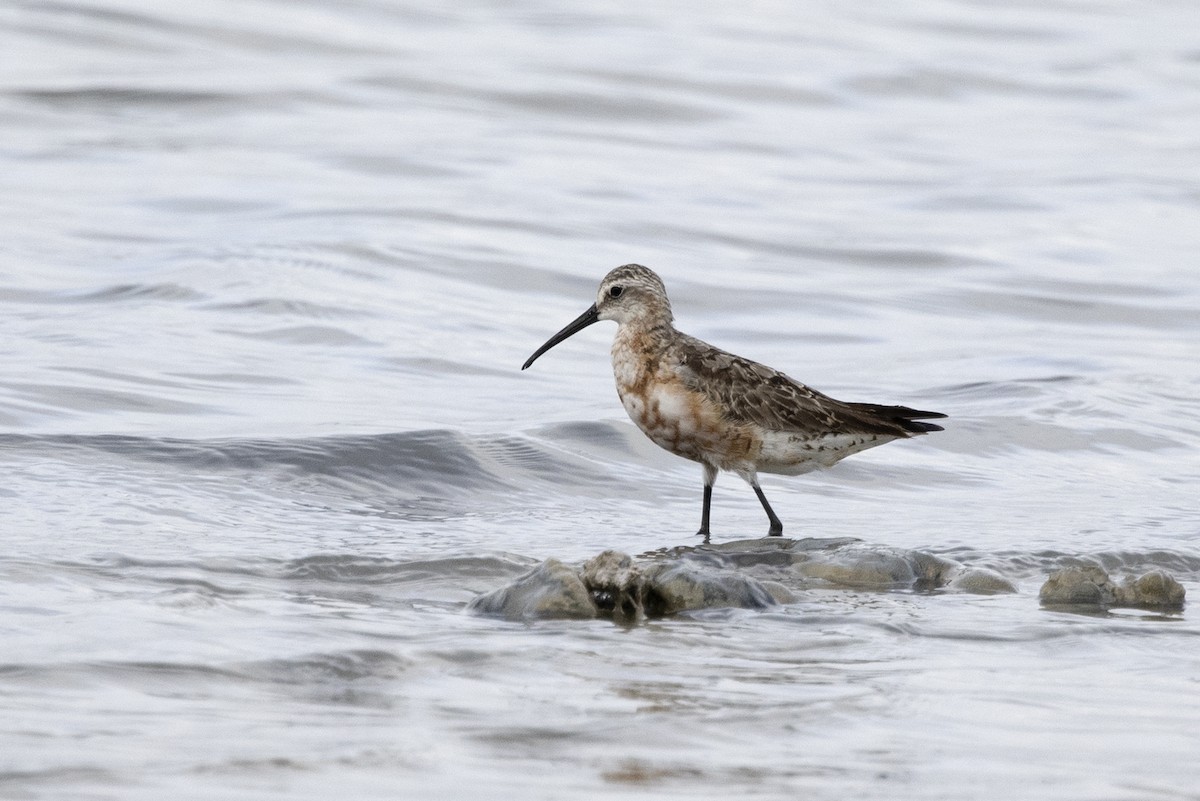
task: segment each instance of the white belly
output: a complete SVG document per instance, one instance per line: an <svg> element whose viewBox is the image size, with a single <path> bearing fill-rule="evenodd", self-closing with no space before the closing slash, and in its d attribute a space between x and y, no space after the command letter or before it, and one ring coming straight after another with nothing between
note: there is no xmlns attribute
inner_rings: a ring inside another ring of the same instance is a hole
<svg viewBox="0 0 1200 801"><path fill-rule="evenodd" d="M831 466L847 456L891 441L897 437L874 434L840 434L814 438L788 432L764 431L762 435L762 447L756 466L759 471L787 475L795 475Z"/></svg>
<svg viewBox="0 0 1200 801"><path fill-rule="evenodd" d="M650 384L642 394L628 390L620 392L622 403L632 421L654 442L665 449L689 459L702 460L711 444L712 437L704 430L702 416L686 390L677 384Z"/></svg>

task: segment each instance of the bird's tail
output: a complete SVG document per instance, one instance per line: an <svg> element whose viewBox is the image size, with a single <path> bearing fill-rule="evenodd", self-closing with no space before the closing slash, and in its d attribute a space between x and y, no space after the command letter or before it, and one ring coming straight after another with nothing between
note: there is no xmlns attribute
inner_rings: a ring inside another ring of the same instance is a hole
<svg viewBox="0 0 1200 801"><path fill-rule="evenodd" d="M942 426L921 421L925 419L946 418L946 414L935 412L918 410L903 406L862 403L851 403L850 405L863 412L896 424L911 434L920 434L944 430Z"/></svg>

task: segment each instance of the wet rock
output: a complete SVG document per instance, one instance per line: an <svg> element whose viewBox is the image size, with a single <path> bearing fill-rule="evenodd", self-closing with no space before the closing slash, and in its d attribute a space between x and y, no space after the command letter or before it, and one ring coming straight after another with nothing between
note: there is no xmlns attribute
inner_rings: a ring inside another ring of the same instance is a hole
<svg viewBox="0 0 1200 801"><path fill-rule="evenodd" d="M1185 590L1176 579L1161 570L1154 570L1136 578L1127 578L1116 590L1117 603L1121 605L1143 607L1181 607L1185 599Z"/></svg>
<svg viewBox="0 0 1200 801"><path fill-rule="evenodd" d="M555 559L548 559L533 570L506 586L475 598L467 607L472 611L484 614L501 616L511 620L548 619L553 618L588 619L596 617L598 611L590 592L574 569Z"/></svg>
<svg viewBox="0 0 1200 801"><path fill-rule="evenodd" d="M763 538L755 540L742 540L702 546L683 546L643 555L648 558L678 558L719 568L735 569L748 572L761 580L775 580L786 585L800 579L813 579L844 587L886 589L929 589L946 588L969 592L1016 592L1013 584L992 571L970 568L948 559L924 552L869 545L853 538L807 538L796 540L777 538Z"/></svg>
<svg viewBox="0 0 1200 801"><path fill-rule="evenodd" d="M808 554L794 562L794 567L800 574L842 586L868 588L910 588L919 584L937 586L937 577L951 564L939 564L935 558L920 559L913 554L887 548L874 548L859 544L855 544L816 554Z"/></svg>
<svg viewBox="0 0 1200 801"><path fill-rule="evenodd" d="M959 566L950 574L944 588L971 594L980 594L985 595L1017 592L1017 588L1011 581L992 570L981 568L967 568Z"/></svg>
<svg viewBox="0 0 1200 801"><path fill-rule="evenodd" d="M585 562L580 572L581 581L590 593L594 603L600 611L610 614L617 623L633 623L645 617L645 577L629 555L611 550L607 550Z"/></svg>
<svg viewBox="0 0 1200 801"><path fill-rule="evenodd" d="M970 593L987 594L1016 592L1015 585L995 572L981 568L970 568L951 560L922 551L895 549L854 542L848 543L838 542L835 546L823 549L808 549L794 556L793 568L803 576L850 588L881 589L951 590Z"/></svg>
<svg viewBox="0 0 1200 801"><path fill-rule="evenodd" d="M1050 575L1043 585L1039 593L1039 598L1043 604L1054 605L1093 605L1108 606L1115 602L1115 588L1108 575L1103 569L1093 566L1064 568Z"/></svg>
<svg viewBox="0 0 1200 801"><path fill-rule="evenodd" d="M597 607L603 612L610 613L616 622L631 623L646 617L660 617L686 611L709 608L739 608L760 609L777 604L775 595L760 582L749 576L730 570L715 569L706 565L684 561L658 562L639 567L629 555L613 551L606 551L583 564L580 578L590 592Z"/></svg>
<svg viewBox="0 0 1200 801"><path fill-rule="evenodd" d="M1136 578L1130 577L1121 585L1115 584L1107 572L1097 566L1080 566L1061 569L1050 575L1040 590L1039 597L1044 605L1061 605L1109 607L1177 607L1183 605L1185 594L1183 587L1171 576L1160 570L1152 571Z"/></svg>
<svg viewBox="0 0 1200 801"><path fill-rule="evenodd" d="M799 599L797 595L784 584L776 581L764 580L759 583L771 596L774 600L776 604L787 604L796 603Z"/></svg>
<svg viewBox="0 0 1200 801"><path fill-rule="evenodd" d="M655 565L646 571L645 599L648 613L654 616L669 615L684 611L711 608L732 608L763 609L777 604L775 598L762 583L745 574L730 570L715 570L683 561Z"/></svg>
<svg viewBox="0 0 1200 801"><path fill-rule="evenodd" d="M762 609L796 601L796 591L822 584L868 589L944 589L976 593L1016 592L1012 583L992 571L970 567L929 553L869 545L853 539L801 539L765 538L698 546L679 546L633 557L616 551L604 551L576 569L551 559L506 587L478 598L469 606L472 611L515 619L609 617L622 624L694 610L712 608Z"/></svg>
<svg viewBox="0 0 1200 801"><path fill-rule="evenodd" d="M733 608L764 609L782 602L793 602L795 597L788 588L777 582L764 583L736 570L718 568L686 560L656 561L640 565L628 555L610 550L588 560L577 570L552 559L504 587L476 598L468 607L470 611L518 620L558 618L592 618L598 615L610 616L618 623L634 623L646 617L657 617L706 608Z"/></svg>
<svg viewBox="0 0 1200 801"><path fill-rule="evenodd" d="M739 540L695 546L679 546L645 554L649 558L685 558L695 562L723 568L756 568L766 566L789 567L799 559L807 559L809 555L862 545L861 541L854 538L811 538L793 539L778 537L764 537L755 539Z"/></svg>

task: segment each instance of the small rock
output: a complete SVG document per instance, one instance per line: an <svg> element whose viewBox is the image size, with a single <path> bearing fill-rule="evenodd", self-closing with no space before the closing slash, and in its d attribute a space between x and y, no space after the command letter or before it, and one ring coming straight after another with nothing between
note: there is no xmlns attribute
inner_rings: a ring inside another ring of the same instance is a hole
<svg viewBox="0 0 1200 801"><path fill-rule="evenodd" d="M760 580L760 584L771 596L777 604L790 604L798 602L799 598L785 585L777 581L765 580Z"/></svg>
<svg viewBox="0 0 1200 801"><path fill-rule="evenodd" d="M1145 607L1179 607L1183 605L1185 597L1185 590L1175 578L1160 570L1154 570L1135 579L1131 577L1116 589L1117 603L1123 605Z"/></svg>
<svg viewBox="0 0 1200 801"><path fill-rule="evenodd" d="M1017 588L1013 583L999 574L991 570L983 568L963 568L951 572L949 579L945 585L945 589L974 594L984 594L1017 593Z"/></svg>
<svg viewBox="0 0 1200 801"><path fill-rule="evenodd" d="M901 552L886 548L870 548L857 545L851 545L826 552L798 554L793 568L806 577L815 578L843 586L859 588L877 588L910 587L916 584L919 577L917 567L914 561Z"/></svg>
<svg viewBox="0 0 1200 801"><path fill-rule="evenodd" d="M646 613L653 616L668 615L688 610L727 607L761 609L776 605L775 597L757 579L732 571L710 569L685 562L658 564L646 570L645 605Z"/></svg>
<svg viewBox="0 0 1200 801"><path fill-rule="evenodd" d="M575 570L555 559L548 559L536 568L506 586L476 598L467 606L471 610L482 614L497 615L512 620L546 619L551 618L588 619L596 617L597 609L589 591Z"/></svg>
<svg viewBox="0 0 1200 801"><path fill-rule="evenodd" d="M1116 585L1102 568L1095 566L1065 568L1053 573L1044 584L1040 592L1041 603L1049 605L1086 605L1106 607L1146 607L1157 608L1182 606L1185 596L1184 588L1170 575L1160 570L1155 570L1136 578L1127 578L1122 585Z"/></svg>
<svg viewBox="0 0 1200 801"><path fill-rule="evenodd" d="M800 579L815 579L846 587L870 589L910 589L929 590L943 588L963 592L985 594L1017 591L1014 584L993 571L968 567L949 559L926 552L870 545L854 538L807 538L799 540L764 538L757 540L741 540L697 547L679 547L668 551L645 555L653 558L676 557L717 569L730 568L749 573L761 581L774 580L785 587Z"/></svg>
<svg viewBox="0 0 1200 801"><path fill-rule="evenodd" d="M1094 566L1064 568L1050 575L1039 592L1039 599L1043 604L1054 605L1112 605L1115 600L1115 588L1106 572L1101 568Z"/></svg>
<svg viewBox="0 0 1200 801"><path fill-rule="evenodd" d="M611 613L615 622L626 624L634 623L645 617L644 600L646 580L640 569L629 555L612 550L607 550L585 562L581 570L581 580L591 594L594 603L600 611Z"/></svg>

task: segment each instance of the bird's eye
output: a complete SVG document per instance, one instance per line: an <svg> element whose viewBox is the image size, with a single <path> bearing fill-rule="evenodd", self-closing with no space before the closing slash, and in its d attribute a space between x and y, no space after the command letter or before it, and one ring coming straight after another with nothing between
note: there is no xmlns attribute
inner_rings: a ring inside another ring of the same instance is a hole
<svg viewBox="0 0 1200 801"><path fill-rule="evenodd" d="M608 295L612 298L618 298L622 295L623 291L623 286L614 286L610 288Z"/></svg>

